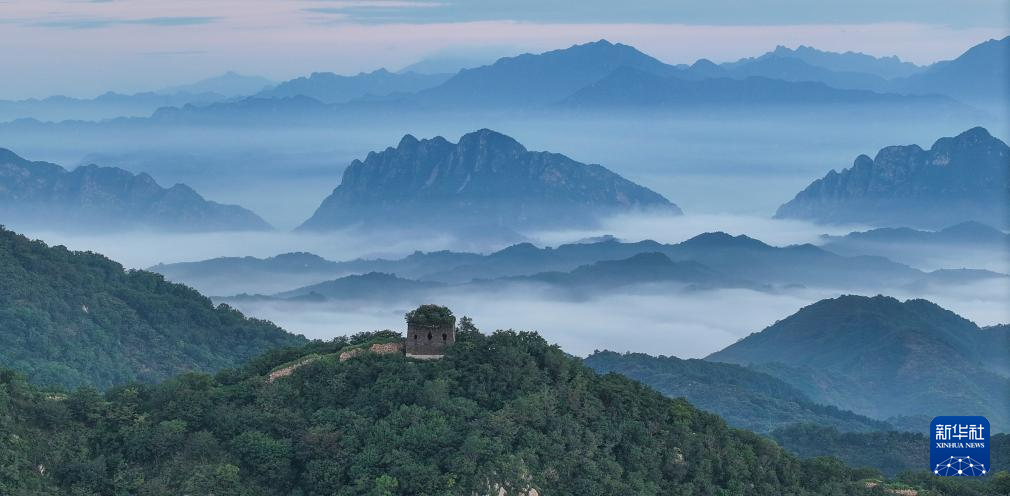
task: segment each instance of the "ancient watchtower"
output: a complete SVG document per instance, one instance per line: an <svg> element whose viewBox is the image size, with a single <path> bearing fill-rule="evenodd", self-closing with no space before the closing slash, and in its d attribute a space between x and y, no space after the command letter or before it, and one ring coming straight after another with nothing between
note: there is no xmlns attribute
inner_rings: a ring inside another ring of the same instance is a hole
<svg viewBox="0 0 1010 496"><path fill-rule="evenodd" d="M444 354L446 349L454 343L456 338L455 329L455 317L448 308L436 305L425 304L406 314L407 332L405 347L406 356L414 358L427 359L440 359Z"/></svg>

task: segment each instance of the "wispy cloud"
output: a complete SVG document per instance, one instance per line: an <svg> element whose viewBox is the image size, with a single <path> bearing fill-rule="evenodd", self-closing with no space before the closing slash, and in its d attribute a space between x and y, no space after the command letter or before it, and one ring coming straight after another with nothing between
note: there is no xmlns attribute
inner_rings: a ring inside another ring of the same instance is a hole
<svg viewBox="0 0 1010 496"><path fill-rule="evenodd" d="M163 16L156 17L129 19L105 18L63 18L27 21L24 25L36 27L74 29L95 29L123 25L140 25L164 27L199 25L207 24L221 20L221 17L209 16Z"/></svg>
<svg viewBox="0 0 1010 496"><path fill-rule="evenodd" d="M200 55L208 53L210 52L206 50L174 50L170 51L157 51L137 52L138 55L153 57L172 57L179 56Z"/></svg>
<svg viewBox="0 0 1010 496"><path fill-rule="evenodd" d="M341 0L332 1L321 0L326 6L315 6L303 8L303 12L322 15L327 17L313 20L332 21L383 22L408 22L418 16L418 11L447 6L445 3L429 1L377 0L345 1Z"/></svg>

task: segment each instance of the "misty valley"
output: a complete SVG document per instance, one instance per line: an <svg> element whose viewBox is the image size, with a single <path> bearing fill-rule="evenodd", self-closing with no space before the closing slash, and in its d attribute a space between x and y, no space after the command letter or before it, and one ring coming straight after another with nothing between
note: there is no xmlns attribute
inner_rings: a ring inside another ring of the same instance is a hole
<svg viewBox="0 0 1010 496"><path fill-rule="evenodd" d="M282 79L221 68L212 77L155 88L27 97L0 95L0 495L528 495L583 494L770 495L1010 495L1010 146L1010 37L976 41L954 57L919 64L892 56L801 45L677 63L618 40L579 41L478 62L458 56L339 74L318 68ZM991 461L981 477L941 477L930 470L930 420L939 416L985 416ZM108 32L188 22L169 16L85 24L71 29ZM363 1L361 6L309 7L315 15L418 8ZM412 22L368 17L364 25L403 26Z"/></svg>

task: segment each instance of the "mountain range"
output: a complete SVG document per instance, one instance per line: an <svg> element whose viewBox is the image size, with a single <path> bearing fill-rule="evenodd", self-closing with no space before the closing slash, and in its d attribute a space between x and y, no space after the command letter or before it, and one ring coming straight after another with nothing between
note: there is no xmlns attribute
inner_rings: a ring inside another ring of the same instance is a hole
<svg viewBox="0 0 1010 496"><path fill-rule="evenodd" d="M817 180L777 210L776 217L811 220L828 223L859 223L879 226L940 228L966 221L975 221L1002 227L1010 226L1010 216L1007 212L1007 200L1010 196L1010 148L983 128L977 126L958 135L937 140L930 149L924 150L916 145L885 147L873 158L863 155L857 157L852 167L838 172L833 170L821 179Z"/></svg>
<svg viewBox="0 0 1010 496"><path fill-rule="evenodd" d="M233 71L229 71L223 74L190 83L166 87L155 92L159 94L167 94L188 93L192 94L209 93L217 94L229 98L253 95L273 87L276 83L264 77L240 74Z"/></svg>
<svg viewBox="0 0 1010 496"><path fill-rule="evenodd" d="M289 80L255 94L259 98L289 98L299 96L305 96L328 104L349 102L360 98L371 97L387 97L415 92L436 86L450 78L451 74L421 74L413 72L404 72L392 73L383 68L369 73L362 73L352 76L343 76L327 72L313 73L309 76Z"/></svg>
<svg viewBox="0 0 1010 496"><path fill-rule="evenodd" d="M486 226L490 229L505 228L590 225L604 215L636 211L657 211L680 215L679 208L657 193L631 182L599 165L579 163L561 154L529 151L511 137L484 129L463 136L454 144L441 137L419 140L407 134L397 147L370 153L364 161L355 160L345 170L340 184L299 229L316 231L337 229L356 225L370 228L381 226L405 229L434 229L451 230L458 227Z"/></svg>
<svg viewBox="0 0 1010 496"><path fill-rule="evenodd" d="M856 52L849 51L841 53L819 50L813 47L800 45L794 49L779 45L773 50L756 57L743 58L735 62L721 64L721 67L730 71L745 66L771 59L791 59L800 61L809 66L831 71L837 73L851 73L872 75L882 79L891 79L910 76L923 71L924 67L902 60L896 56L878 57Z"/></svg>
<svg viewBox="0 0 1010 496"><path fill-rule="evenodd" d="M53 96L42 99L12 100L0 100L0 122L24 119L52 122L85 120L90 121L99 121L121 117L149 117L158 109L164 107L179 107L190 105L196 107L227 100L225 96L218 93L208 92L191 93L187 92L169 93L148 92L132 94L108 92L93 98L77 98L62 96Z"/></svg>
<svg viewBox="0 0 1010 496"><path fill-rule="evenodd" d="M937 79L933 84L917 83L916 77L948 72L942 62L928 68L920 68L893 58L878 58L849 52L841 54L820 51L807 47L791 50L781 47L763 56L720 65L702 59L691 65L669 65L627 45L601 40L543 53L501 58L493 64L463 70L440 85L405 97L405 102L425 108L501 108L548 107L561 102L583 108L591 105L612 107L653 102L669 107L741 104L755 105L776 103L791 105L853 103L878 105L895 104L907 107L956 107L934 95L965 95L958 87L961 81L973 81L987 87L1004 80L993 77L993 71L978 64L967 64L961 59L985 60L994 65L1001 63L999 48L988 49L989 44L1000 48L1010 43L1010 38L977 46L950 64L961 71L949 90L944 85L949 81ZM917 98L908 98L902 95L921 95Z"/></svg>
<svg viewBox="0 0 1010 496"><path fill-rule="evenodd" d="M1003 329L982 329L970 321L925 300L900 301L889 297L843 296L809 305L796 313L709 356L707 360L745 365L779 378L802 391L816 402L833 405L875 418L921 415L984 415L992 422L994 432L1006 432L1010 427L1010 406L1001 392L1010 391L1010 335Z"/></svg>
<svg viewBox="0 0 1010 496"><path fill-rule="evenodd" d="M208 298L185 286L166 282L162 276L144 271L127 271L119 264L92 252L72 252L61 246L52 247L0 228L0 342L0 366L26 374L36 384L67 387L90 386L105 388L129 382L156 382L187 371L212 371L235 366L269 349L305 343L305 339L288 333L268 322L248 318L226 306L214 306Z"/></svg>
<svg viewBox="0 0 1010 496"><path fill-rule="evenodd" d="M369 278L351 278L335 283L347 289L363 283L371 287L386 282L390 297L429 295L448 289L489 290L515 284L535 284L561 290L563 295L605 293L607 288L654 283L670 283L693 289L733 287L761 290L779 290L802 286L859 290L920 287L925 284L955 285L1003 278L1007 275L985 271L923 271L876 256L842 256L809 244L775 247L749 237L718 232L702 234L678 244L663 244L651 240L628 243L611 238L543 248L525 242L488 254L443 251L414 253L400 259L364 259L336 262L305 253L285 254L270 258L236 257L157 265L148 269L211 294L225 295L249 292L293 297L313 293L342 300L349 293L345 290L329 295L316 284L357 275Z"/></svg>
<svg viewBox="0 0 1010 496"><path fill-rule="evenodd" d="M165 189L147 174L134 174L123 169L93 165L78 167L71 171L53 163L28 161L5 149L0 149L0 214L8 223L37 228L56 228L75 231L98 232L113 230L146 228L179 231L225 231L270 229L269 225L255 214L241 207L221 204L206 200L186 185L178 184Z"/></svg>
<svg viewBox="0 0 1010 496"><path fill-rule="evenodd" d="M793 50L780 48L761 56L720 65L702 59L690 65L668 65L628 45L601 40L542 53L504 57L491 64L446 74L393 73L383 70L349 76L321 72L288 81L248 98L163 108L151 116L155 123L282 124L332 122L342 119L375 119L389 115L497 112L558 112L564 109L614 108L629 105L628 110L639 110L652 101L658 110L689 108L777 105L801 108L848 104L851 110L888 108L889 112L928 114L943 112L974 116L992 111L993 102L1006 101L994 68L1002 63L1001 54L1010 39L988 41L956 59L919 69L892 58L875 58L861 54L821 52L804 46ZM978 111L950 98L980 106Z"/></svg>
<svg viewBox="0 0 1010 496"><path fill-rule="evenodd" d="M721 77L695 80L671 77L627 67L622 67L597 81L578 90L560 102L560 107L580 109L611 108L664 110L679 108L761 106L774 106L783 108L808 105L896 105L910 108L923 105L937 108L941 106L957 106L955 102L929 96L909 96L879 93L862 89L840 89L821 82L799 78L795 81L752 75L742 78Z"/></svg>
<svg viewBox="0 0 1010 496"><path fill-rule="evenodd" d="M933 231L926 231L903 227L895 228L880 228L859 232L854 232L841 236L822 235L826 243L822 247L837 252L858 250L862 244L894 244L907 246L918 245L959 245L963 244L980 246L1006 247L1010 240L1010 235L988 225L972 221L968 221Z"/></svg>
<svg viewBox="0 0 1010 496"><path fill-rule="evenodd" d="M3 230L0 241L0 332L6 331L0 365L25 372L34 384L107 387L130 381L150 382L184 371L222 370L215 375L188 372L155 385L127 384L100 395L92 389L41 389L9 370L0 370L0 435L16 441L0 448L6 464L0 490L17 494L45 487L53 491L113 488L154 493L268 493L293 489L327 492L339 487L395 484L409 493L442 484L482 486L488 482L481 469L441 468L432 472L399 457L389 464L367 455L366 445L411 455L407 460L445 459L444 453L483 451L489 464L517 448L474 440L500 439L504 426L521 439L527 460L515 471L516 484L564 492L638 486L644 479L627 469L654 457L629 456L644 447L670 446L670 471L691 459L702 468L680 471L672 484L704 493L727 482L704 467L731 463L738 478L753 457L781 467L795 463L791 477L766 479L760 486L775 494L859 493L869 471L852 472L832 460L798 461L759 436L728 428L718 416L696 411L689 401L726 416L731 424L763 432L804 456L836 455L855 465L871 465L891 474L914 465L921 442L916 436L889 432L890 424L840 409L873 403L885 415L896 409L905 415L962 407L988 415L997 429L1004 429L998 391L1005 391L1010 338L1007 325L983 329L927 301L848 296L816 303L702 361L598 351L581 363L533 333L502 331L484 337L467 317L461 320L456 344L442 361L413 362L398 354L367 353L360 350L387 348L403 338L391 330L309 343L266 322L248 319L226 306L214 307L199 293L144 271L129 271L95 253L71 252ZM589 459L623 468L601 479L579 472L577 488L551 473L580 471ZM873 457L854 448L870 438L898 443ZM274 259L295 268L328 263L302 255ZM839 369L851 370L859 387L844 387L828 382ZM353 465L357 479L318 470ZM614 448L590 449L616 433ZM144 477L125 477L117 460L129 460L130 473ZM964 373L972 382L933 380ZM627 375L676 400L608 372ZM994 436L994 450L1005 452L1004 437ZM714 361L745 355L740 365ZM452 472L452 480L417 476ZM424 457L434 442L443 456ZM823 406L825 396L831 396L839 408ZM342 429L343 436L323 436L333 428ZM631 427L640 421L652 426L650 431ZM672 438L654 446L658 433ZM883 397L880 388L901 389ZM646 474L666 474L661 469L642 470ZM806 376L813 363L819 376ZM910 450L897 459L897 446Z"/></svg>
<svg viewBox="0 0 1010 496"><path fill-rule="evenodd" d="M998 40L992 39L975 46L953 60L938 62L928 67L923 71L895 81L891 85L906 93L931 94L944 94L981 108L1005 108L1010 92L1007 81L1010 76L1010 69L1006 61L1010 59L1010 36Z"/></svg>
<svg viewBox="0 0 1010 496"><path fill-rule="evenodd" d="M932 231L919 230L905 227L872 229L840 236L822 235L822 248L845 256L870 255L882 256L917 267L934 266L944 262L949 267L967 267L969 263L990 260L999 263L1010 250L1010 235L985 224L969 221ZM953 255L962 261L962 265L952 265L949 261ZM975 268L984 268L977 264Z"/></svg>

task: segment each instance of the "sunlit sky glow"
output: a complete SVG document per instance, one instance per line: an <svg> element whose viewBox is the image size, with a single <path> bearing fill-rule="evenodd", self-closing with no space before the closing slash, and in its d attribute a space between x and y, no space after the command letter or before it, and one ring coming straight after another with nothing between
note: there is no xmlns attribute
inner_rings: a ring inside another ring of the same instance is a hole
<svg viewBox="0 0 1010 496"><path fill-rule="evenodd" d="M600 0L549 2L526 0L415 1L403 0L104 0L0 0L0 68L0 99L39 97L57 93L89 97L108 90L131 92L184 83L232 70L281 80L315 71L354 73L384 67L396 69L430 56L486 55L489 60L504 53L546 50L604 38L633 45L669 63L689 63L702 56L719 62L758 54L781 44L792 47L803 44L836 51L854 50L877 55L895 55L920 64L953 57L976 43L1008 34L1008 7L1004 0L896 0L882 3L866 0L820 1L815 8L800 0L712 0L705 2L658 0L619 2Z"/></svg>

